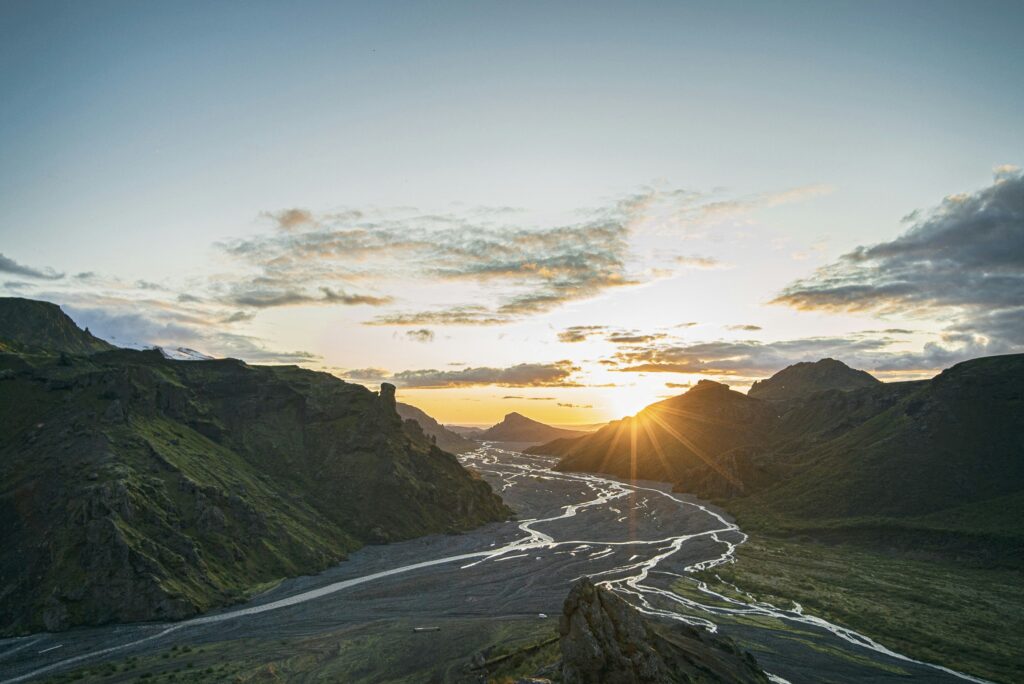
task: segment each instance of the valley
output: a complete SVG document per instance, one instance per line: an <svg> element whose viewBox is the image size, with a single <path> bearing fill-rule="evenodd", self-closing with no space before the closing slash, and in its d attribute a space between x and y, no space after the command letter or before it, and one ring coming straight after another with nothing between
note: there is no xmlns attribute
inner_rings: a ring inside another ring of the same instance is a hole
<svg viewBox="0 0 1024 684"><path fill-rule="evenodd" d="M463 534L434 535L386 545L366 546L320 574L287 580L243 605L184 621L80 628L57 634L39 634L0 641L0 671L3 681L67 681L102 677L104 681L210 681L257 681L277 672L299 681L477 682L492 676L528 675L558 657L549 644L570 583L584 574L609 587L647 615L716 629L753 653L775 682L985 681L916 661L782 601L755 603L702 584L693 575L720 572L747 537L724 511L687 495L671 492L668 484L649 482L628 483L609 477L553 471L554 458L524 455L490 443L460 459L480 474L518 515L518 520L491 524ZM522 647L532 647L488 670L471 667ZM414 632L415 627L438 628L434 631Z"/></svg>

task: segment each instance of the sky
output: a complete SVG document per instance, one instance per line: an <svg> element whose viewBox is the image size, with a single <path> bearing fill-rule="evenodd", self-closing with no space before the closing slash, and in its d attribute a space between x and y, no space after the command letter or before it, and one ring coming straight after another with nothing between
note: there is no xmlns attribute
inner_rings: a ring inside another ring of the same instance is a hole
<svg viewBox="0 0 1024 684"><path fill-rule="evenodd" d="M831 356L890 381L928 377L968 357L1024 351L1024 91L1024 4L1017 2L416 3L264 2L5 2L0 15L0 295L52 300L97 335L126 346L184 347L258 363L296 363L372 387L392 381L404 400L448 423L490 424L512 410L556 424L587 424L621 417L708 378L740 389L790 364Z"/></svg>

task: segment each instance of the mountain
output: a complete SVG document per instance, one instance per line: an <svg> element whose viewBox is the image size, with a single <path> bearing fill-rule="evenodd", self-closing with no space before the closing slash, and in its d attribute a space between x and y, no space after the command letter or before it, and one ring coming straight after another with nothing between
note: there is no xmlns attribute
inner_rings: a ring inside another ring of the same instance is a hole
<svg viewBox="0 0 1024 684"><path fill-rule="evenodd" d="M443 450L456 454L468 452L479 448L479 444L456 433L446 428L420 409L404 403L397 403L396 407L399 415L405 420L414 420L428 437L433 439L435 444Z"/></svg>
<svg viewBox="0 0 1024 684"><path fill-rule="evenodd" d="M554 439L581 436L588 433L553 427L526 417L518 413L513 412L506 415L501 422L483 431L478 435L474 435L474 439L482 441L522 442L546 442Z"/></svg>
<svg viewBox="0 0 1024 684"><path fill-rule="evenodd" d="M87 330L81 330L56 304L23 298L0 298L0 350L29 352L40 350L78 354L87 354L114 349L114 346L94 336Z"/></svg>
<svg viewBox="0 0 1024 684"><path fill-rule="evenodd" d="M933 542L969 552L986 554L997 548L1001 557L1024 563L1024 398L1024 354L975 359L956 365L928 381L872 392L864 398L876 401L874 416L867 412L847 428L789 454L776 447L772 462L765 464L770 476L737 510L768 510L797 526L838 527L867 534L898 524L889 536L917 536L922 543Z"/></svg>
<svg viewBox="0 0 1024 684"><path fill-rule="evenodd" d="M814 362L804 362L789 366L766 380L754 381L747 395L759 399L779 400L799 398L823 390L847 390L880 385L880 381L864 371L854 369L835 359L827 358Z"/></svg>
<svg viewBox="0 0 1024 684"><path fill-rule="evenodd" d="M565 601L559 626L561 661L561 681L567 684L601 684L607 682L642 684L678 683L767 684L770 680L750 654L739 649L730 639L712 634L701 628L676 622L668 623L659 622L641 614L612 591L594 584L590 578L584 577L575 583Z"/></svg>
<svg viewBox="0 0 1024 684"><path fill-rule="evenodd" d="M820 389L788 399L760 399L705 380L685 394L651 406L588 437L550 442L527 451L559 455L558 469L673 481L676 489L722 502L747 525L857 539L869 544L921 549L993 563L1024 566L1024 365L1024 354L976 359L953 366L929 381L867 384L858 388Z"/></svg>
<svg viewBox="0 0 1024 684"><path fill-rule="evenodd" d="M282 577L319 572L366 543L386 542L439 532L455 532L507 517L510 513L487 484L461 467L455 457L434 445L414 423L404 423L396 412L393 386L384 384L378 394L328 375L291 366L260 367L229 359L184 362L166 359L158 350L113 349L84 355L64 352L0 353L0 626L2 634L120 621L177 619L243 599ZM64 348L90 337L67 328L53 305L30 307L0 299L0 320L20 320L12 346L23 348L46 330Z"/></svg>
<svg viewBox="0 0 1024 684"><path fill-rule="evenodd" d="M596 432L574 440L561 440L529 449L527 453L543 453L562 457L556 469L566 471L583 471L605 473L625 478L653 479L678 482L686 479L689 473L714 461L727 452L763 442L775 419L775 411L767 404L730 389L724 384L703 380L686 393L651 405L635 416L616 421Z"/></svg>

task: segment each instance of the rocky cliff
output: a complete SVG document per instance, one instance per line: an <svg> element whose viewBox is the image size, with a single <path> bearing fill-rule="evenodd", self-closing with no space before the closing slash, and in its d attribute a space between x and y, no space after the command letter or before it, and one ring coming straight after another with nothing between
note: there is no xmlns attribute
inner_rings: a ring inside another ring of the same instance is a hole
<svg viewBox="0 0 1024 684"><path fill-rule="evenodd" d="M561 681L565 684L658 684L667 683L694 684L698 683L763 684L769 681L750 654L740 650L731 640L713 635L702 629L679 623L656 622L642 615L611 591L595 585L589 578L583 577L574 585L565 601L559 627L561 655Z"/></svg>
<svg viewBox="0 0 1024 684"><path fill-rule="evenodd" d="M393 388L384 386L380 395L329 375L292 367L258 367L234 360L172 361L155 351L110 350L84 355L61 353L12 353L16 338L0 356L0 529L0 632L11 633L122 621L181 618L239 600L278 578L321 571L364 543L393 541L436 532L455 532L507 517L509 511L485 482L471 476L453 457L405 426L395 410ZM10 340L10 329L3 329L0 338Z"/></svg>

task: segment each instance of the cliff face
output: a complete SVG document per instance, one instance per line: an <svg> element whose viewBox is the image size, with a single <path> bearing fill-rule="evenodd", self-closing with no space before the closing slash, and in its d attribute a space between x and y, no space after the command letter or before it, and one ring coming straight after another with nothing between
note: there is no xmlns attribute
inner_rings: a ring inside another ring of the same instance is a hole
<svg viewBox="0 0 1024 684"><path fill-rule="evenodd" d="M419 432L405 429L395 409L392 387L377 394L327 375L292 367L256 367L233 360L173 362L155 351L114 350L87 355L0 352L0 414L5 418L0 445L0 632L9 633L120 621L181 618L241 599L273 579L322 570L364 543L404 539L429 533L463 530L507 517L509 511L486 483L469 475L451 454L441 451Z"/></svg>
<svg viewBox="0 0 1024 684"><path fill-rule="evenodd" d="M612 592L594 584L585 576L574 585L565 601L559 627L562 660L561 672L563 684L624 684L699 683L762 684L769 681L752 656L738 649L732 641L681 623L656 623L641 614Z"/></svg>

